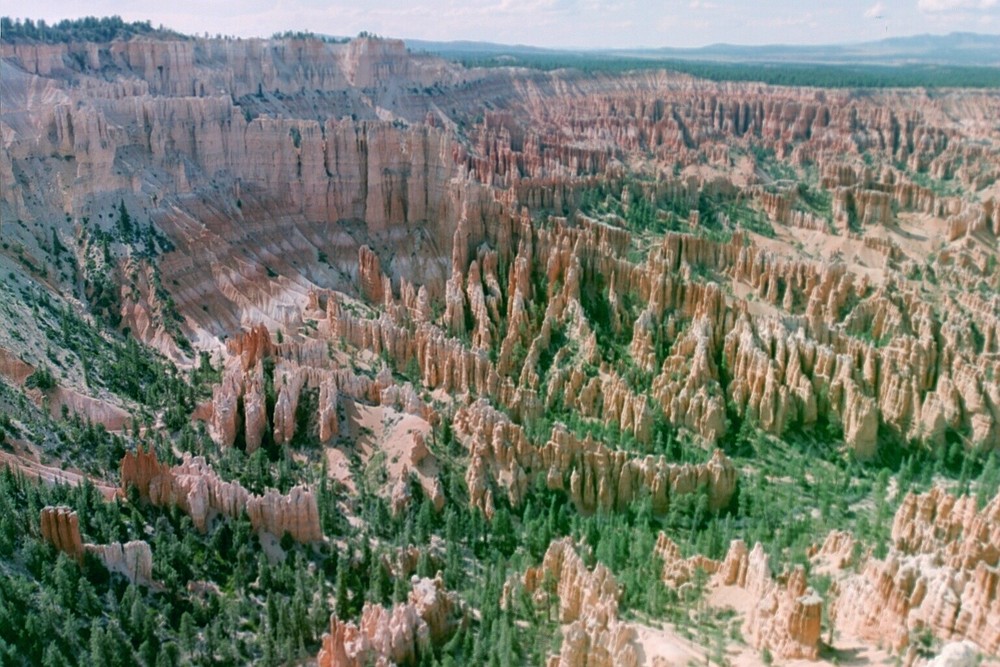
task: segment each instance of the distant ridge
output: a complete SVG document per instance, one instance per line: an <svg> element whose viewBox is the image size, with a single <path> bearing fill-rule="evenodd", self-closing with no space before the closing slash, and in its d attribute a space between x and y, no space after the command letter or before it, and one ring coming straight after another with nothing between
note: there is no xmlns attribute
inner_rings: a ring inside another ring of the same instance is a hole
<svg viewBox="0 0 1000 667"><path fill-rule="evenodd" d="M755 63L868 64L888 65L897 64L916 64L1000 67L1000 35L957 32L945 35L917 35L850 44L838 44L811 46L781 45L746 46L721 43L697 48L674 48L670 47L625 49L549 49L540 47L467 41L437 42L405 39L410 49L448 56L469 55L491 56L506 55L579 54L602 55L617 57Z"/></svg>

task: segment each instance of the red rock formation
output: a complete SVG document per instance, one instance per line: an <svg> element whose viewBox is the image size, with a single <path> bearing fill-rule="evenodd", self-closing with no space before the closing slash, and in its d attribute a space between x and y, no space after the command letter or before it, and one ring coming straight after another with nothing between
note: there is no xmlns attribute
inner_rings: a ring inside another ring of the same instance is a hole
<svg viewBox="0 0 1000 667"><path fill-rule="evenodd" d="M77 560L82 561L85 553L94 554L110 571L118 572L133 582L149 584L152 580L152 556L149 544L144 541L131 541L124 544L117 542L106 544L83 544L81 536L78 516L76 512L67 507L54 507L48 506L42 509L40 516L41 533L44 540Z"/></svg>
<svg viewBox="0 0 1000 667"><path fill-rule="evenodd" d="M82 540L80 533L78 516L76 512L67 507L54 507L48 506L42 509L40 517L41 534L43 539L65 553L78 560L82 560L84 552Z"/></svg>
<svg viewBox="0 0 1000 667"><path fill-rule="evenodd" d="M856 542L852 533L845 531L832 530L825 539L823 544L819 547L813 546L808 553L810 560L826 563L836 569L841 570L852 565L856 557L854 553Z"/></svg>
<svg viewBox="0 0 1000 667"><path fill-rule="evenodd" d="M413 579L408 601L389 609L366 602L359 622L343 621L332 615L330 622L330 631L323 636L321 649L317 657L318 667L361 667L372 664L385 665L414 663L418 651L427 649L446 640L463 621L463 613L456 596L446 591L439 575L436 579Z"/></svg>
<svg viewBox="0 0 1000 667"><path fill-rule="evenodd" d="M73 158L78 168L64 202L73 217L91 216L92 193L122 194L170 236L178 250L160 259L163 282L186 318L182 326L207 340L251 321L285 327L315 287L314 266L299 267L301 257L323 256L345 276L358 275L363 295L383 305L388 275L400 285L400 307L421 326L404 326L397 312L377 324L341 318L341 339L374 341L401 365L416 357L427 386L499 398L517 414L534 415L566 386L576 392L566 405L648 441L657 407L670 423L712 440L726 432L726 398L773 433L830 416L859 455L871 455L880 426L904 440L954 427L988 443L997 437L998 412L975 343L935 335L948 315L923 313L912 299L885 332L887 345L865 346L851 335L867 331L863 321L840 326L848 306L869 296L870 286L848 269L778 260L761 248L672 235L642 263L629 260L630 234L582 215L533 227L530 210L573 208L586 188L606 184L625 201L668 198L695 209L700 195L747 193L778 222L813 229L821 223L795 210L796 192L752 178L745 188L732 179L686 173L625 193L619 158L642 150L656 167L693 164L700 153L729 168L729 148L752 140L794 165L816 164L838 219L854 217L862 227L893 223L897 210L947 218L952 239L990 238L1000 226L995 198L967 204L955 197L935 197L896 165L981 188L996 172L996 152L987 142L993 107L989 95L969 92L960 103L899 91L863 96L738 84L722 86L657 72L620 77L544 76L507 71L467 72L432 58L408 56L397 41L362 39L345 46L298 39L272 48L259 41L155 41L118 45L4 45L3 57L11 64L10 139L2 154L5 213L30 222L44 217L14 175L14 164L42 192L63 192L61 171L32 163L34 153ZM594 276L602 276L614 331L629 331L639 368L657 372L652 393L638 391L612 372L584 391L582 380L554 372L544 388L536 365L555 331L569 326L584 358L591 358L593 325L581 313ZM213 430L226 443L243 427L251 449L270 424L286 440L294 390L276 419L263 414L253 363L218 392ZM759 314L726 341L742 310L727 303L726 292L692 278L691 270L705 270L752 288L762 301L803 321L781 318L778 327ZM397 95L386 92L462 82L494 109L469 126L467 142L456 141L448 130L468 112L462 90L448 89L461 100L449 113L425 95ZM136 334L166 347L150 277L140 270L137 299L125 312ZM161 199L144 200L129 175L115 169L115 154L135 145L164 179ZM303 91L341 92L327 119L275 118L264 91L280 91L292 116L304 108ZM468 317L473 351L446 337L429 322L431 302L444 296L446 331L464 335ZM942 357L958 359L963 382L955 391L935 377ZM990 352L996 350L996 310L972 314ZM349 243L330 238L326 221L366 221ZM519 330L532 305L546 310L542 326ZM502 313L510 320L494 366L485 353L503 332ZM520 343L529 363L511 369L512 350ZM96 62L121 74L113 84L91 67ZM533 293L535 274L548 278L545 295ZM245 407L245 425L235 424L240 397ZM639 314L626 306L630 297L647 306ZM385 268L370 250L377 236ZM249 262L239 249L261 246ZM726 369L714 368L725 347ZM878 294L874 315L889 298ZM334 121L351 113L363 120Z"/></svg>
<svg viewBox="0 0 1000 667"><path fill-rule="evenodd" d="M658 536L654 551L655 555L663 560L662 580L668 585L675 588L687 583L694 577L696 570L700 569L707 575L713 575L718 572L722 564L700 554L696 554L687 558L682 558L679 547L666 534L661 532Z"/></svg>
<svg viewBox="0 0 1000 667"><path fill-rule="evenodd" d="M381 266L378 256L367 246L362 245L358 250L358 273L361 293L371 304L380 305L384 302L386 294Z"/></svg>
<svg viewBox="0 0 1000 667"><path fill-rule="evenodd" d="M949 566L958 569L973 569L980 561L993 568L1000 563L1000 496L996 497L980 511L975 496L970 495L955 497L940 487L935 487L926 494L907 493L895 515L892 530L893 546L904 554L934 553L943 557Z"/></svg>
<svg viewBox="0 0 1000 667"><path fill-rule="evenodd" d="M746 589L753 602L743 624L743 633L750 645L759 650L767 649L776 657L783 659L817 659L819 650L823 601L807 584L804 570L799 566L776 580L771 576L768 556L759 542L749 553L743 540L734 540L722 563L705 559L702 568L715 573L711 581L714 586L735 586ZM664 576L669 575L666 560Z"/></svg>
<svg viewBox="0 0 1000 667"><path fill-rule="evenodd" d="M21 385L35 370L32 366L22 361L7 350L0 347L0 375L16 385Z"/></svg>
<svg viewBox="0 0 1000 667"><path fill-rule="evenodd" d="M822 598L807 586L804 570L799 566L789 574L786 582L771 585L751 610L743 627L748 643L759 649L768 648L773 655L785 659L804 658L814 660L818 657L823 603Z"/></svg>

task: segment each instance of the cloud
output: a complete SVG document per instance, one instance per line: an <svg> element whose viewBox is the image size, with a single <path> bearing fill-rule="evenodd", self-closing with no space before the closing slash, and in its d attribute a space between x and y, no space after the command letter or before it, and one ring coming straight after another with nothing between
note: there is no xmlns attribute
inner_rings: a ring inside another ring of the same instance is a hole
<svg viewBox="0 0 1000 667"><path fill-rule="evenodd" d="M864 12L864 18L877 18L882 17L885 13L885 5L880 1L874 4L870 7Z"/></svg>
<svg viewBox="0 0 1000 667"><path fill-rule="evenodd" d="M988 10L997 7L999 0L918 0L917 4L920 11L926 13L934 13L947 12L959 10Z"/></svg>

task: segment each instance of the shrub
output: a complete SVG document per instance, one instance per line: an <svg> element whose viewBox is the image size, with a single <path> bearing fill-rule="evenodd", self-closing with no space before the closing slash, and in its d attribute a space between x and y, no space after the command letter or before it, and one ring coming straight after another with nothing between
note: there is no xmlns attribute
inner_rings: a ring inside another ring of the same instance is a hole
<svg viewBox="0 0 1000 667"><path fill-rule="evenodd" d="M47 366L41 366L26 379L25 386L29 388L36 388L42 391L47 391L52 389L56 386L56 382L54 376Z"/></svg>

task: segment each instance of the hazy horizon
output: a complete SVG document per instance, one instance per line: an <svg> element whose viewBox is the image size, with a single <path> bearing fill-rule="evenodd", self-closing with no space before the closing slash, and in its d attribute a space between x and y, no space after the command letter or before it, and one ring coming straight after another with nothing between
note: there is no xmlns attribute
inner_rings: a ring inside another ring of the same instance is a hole
<svg viewBox="0 0 1000 667"><path fill-rule="evenodd" d="M167 5L149 0L80 2L72 0L49 0L35 5L31 16L12 16L53 22L69 18L118 15L129 21L146 20L184 33L263 38L286 30L350 36L365 31L390 37L436 41L479 41L553 48L588 48L699 47L722 42L743 45L819 45L870 41L893 37L960 32L975 32L1000 37L1000 0L849 0L833 5L816 5L806 8L790 0L754 4L732 0L692 0L656 2L649 0L454 0L436 3L416 1L405 5L385 0L368 1L363 9L345 0L220 1L206 4L192 0L177 0Z"/></svg>

